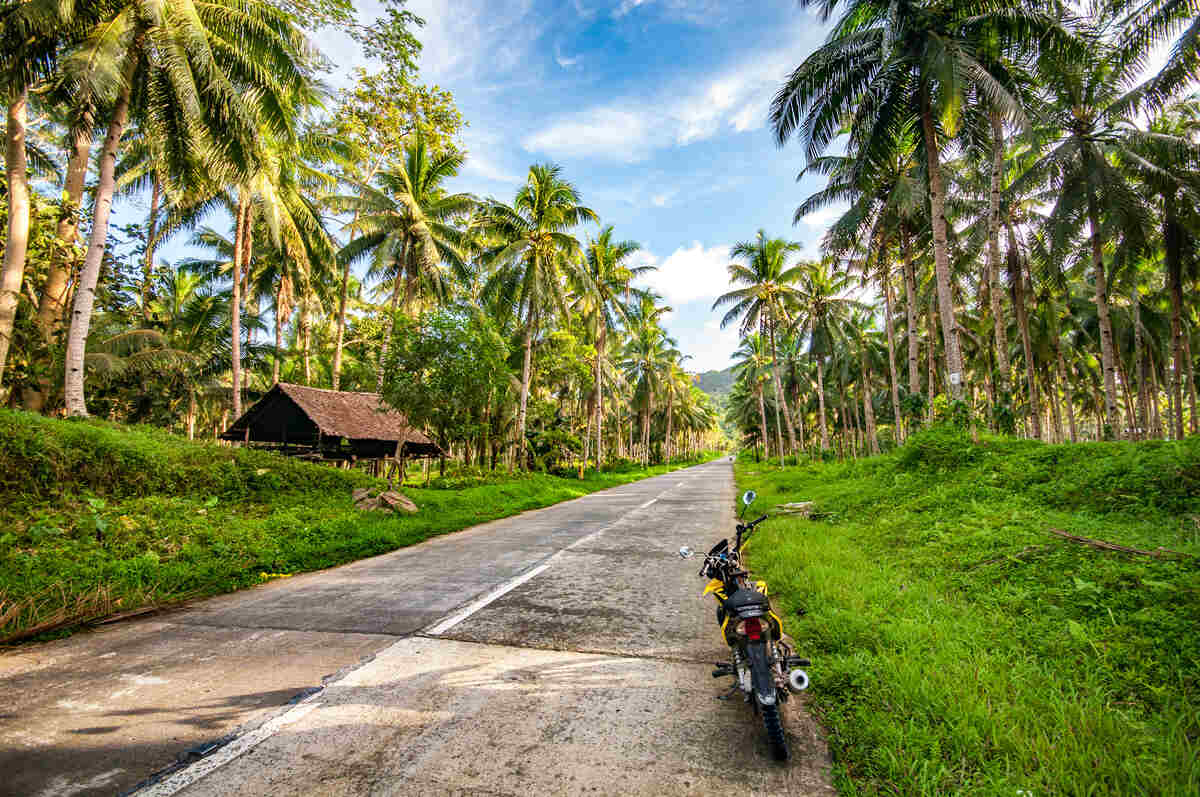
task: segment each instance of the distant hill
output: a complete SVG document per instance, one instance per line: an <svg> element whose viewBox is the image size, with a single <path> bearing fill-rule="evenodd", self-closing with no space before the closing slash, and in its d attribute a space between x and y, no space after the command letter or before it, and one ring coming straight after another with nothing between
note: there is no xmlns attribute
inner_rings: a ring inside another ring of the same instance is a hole
<svg viewBox="0 0 1200 797"><path fill-rule="evenodd" d="M727 395L731 390L735 380L735 376L732 367L720 371L712 370L695 375L694 380L700 389L714 398Z"/></svg>

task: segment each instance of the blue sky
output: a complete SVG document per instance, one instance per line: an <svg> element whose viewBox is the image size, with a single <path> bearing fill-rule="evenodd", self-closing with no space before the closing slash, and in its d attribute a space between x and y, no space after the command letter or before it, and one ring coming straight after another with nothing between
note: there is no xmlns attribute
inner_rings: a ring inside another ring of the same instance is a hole
<svg viewBox="0 0 1200 797"><path fill-rule="evenodd" d="M531 162L558 162L586 201L619 236L642 244L641 261L660 267L649 282L675 310L665 323L696 371L727 366L737 338L735 330L721 331L710 304L726 287L727 254L732 242L752 238L758 229L803 242L811 256L833 212L818 214L793 227L792 216L798 201L821 185L818 179L794 182L805 161L798 145L776 148L766 123L768 103L783 79L825 36L819 21L791 0L748 2L705 0L410 0L409 8L427 20L422 32L421 80L451 90L469 126L463 136L470 157L454 188L510 200ZM363 61L351 42L322 34L316 44L341 68L334 81ZM378 3L359 2L361 15L374 16ZM172 260L183 251L178 242L163 253Z"/></svg>

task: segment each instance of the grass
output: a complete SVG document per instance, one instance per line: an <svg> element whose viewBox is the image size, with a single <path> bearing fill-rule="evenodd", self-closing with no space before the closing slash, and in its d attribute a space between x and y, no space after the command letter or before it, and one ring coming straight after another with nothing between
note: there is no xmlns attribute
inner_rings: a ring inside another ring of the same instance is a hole
<svg viewBox="0 0 1200 797"><path fill-rule="evenodd" d="M743 461L737 467L739 486L759 492L758 510L786 501L813 500L818 514L811 521L786 516L767 522L748 548L752 567L772 584L800 654L813 658L812 706L826 728L835 759L837 785L843 794L1129 795L1200 795L1200 559L1181 556L1145 557L1098 550L1050 535L1049 528L1146 550L1160 548L1200 555L1200 439L1174 443L1106 443L1054 446L1025 441L986 439L977 445L951 430L920 433L894 454L854 462L786 468Z"/></svg>
<svg viewBox="0 0 1200 797"><path fill-rule="evenodd" d="M682 467L684 463L573 478L541 474L435 479L430 489L407 487L403 490L421 509L413 515L358 511L352 506L351 490L383 484L365 474L296 461L265 452L186 441L156 429L122 427L98 421L64 421L0 409L0 642L67 634L86 621L247 587L272 578L324 568L394 550L436 536Z"/></svg>

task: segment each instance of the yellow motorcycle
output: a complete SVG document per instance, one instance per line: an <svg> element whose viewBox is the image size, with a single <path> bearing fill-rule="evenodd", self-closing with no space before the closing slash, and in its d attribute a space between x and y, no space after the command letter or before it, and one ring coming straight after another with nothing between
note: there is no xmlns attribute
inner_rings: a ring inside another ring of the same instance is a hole
<svg viewBox="0 0 1200 797"><path fill-rule="evenodd" d="M752 581L749 572L743 568L740 555L743 544L753 531L768 516L764 515L748 523L737 522L734 545L724 538L706 554L699 574L710 579L704 593L713 595L717 603L716 615L724 640L731 650L731 661L719 664L712 677L734 676L735 680L731 692L741 691L763 720L772 757L782 762L790 756L780 716L780 704L787 701L790 693L808 689L809 677L802 667L811 665L808 660L794 656L789 646L784 640L781 620L770 606L767 584L763 581ZM743 496L743 515L757 495L748 490ZM696 554L685 546L678 553L686 560Z"/></svg>

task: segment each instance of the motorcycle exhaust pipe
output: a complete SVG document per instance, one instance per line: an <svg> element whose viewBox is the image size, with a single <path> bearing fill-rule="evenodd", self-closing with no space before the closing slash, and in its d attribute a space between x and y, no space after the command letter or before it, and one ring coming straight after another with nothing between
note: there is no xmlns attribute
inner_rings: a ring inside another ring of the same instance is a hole
<svg viewBox="0 0 1200 797"><path fill-rule="evenodd" d="M808 674L803 669L793 669L789 671L788 681L791 691L796 692L800 692L807 689L810 682Z"/></svg>

